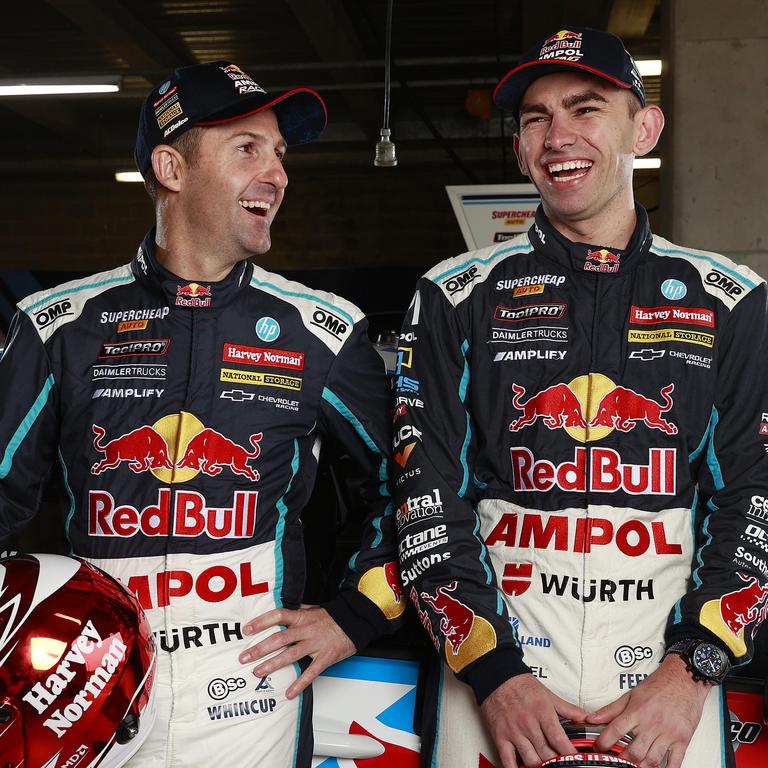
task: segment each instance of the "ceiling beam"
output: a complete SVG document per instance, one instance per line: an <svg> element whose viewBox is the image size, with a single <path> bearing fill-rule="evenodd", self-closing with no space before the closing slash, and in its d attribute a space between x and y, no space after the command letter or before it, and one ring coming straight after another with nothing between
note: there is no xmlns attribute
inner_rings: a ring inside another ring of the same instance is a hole
<svg viewBox="0 0 768 768"><path fill-rule="evenodd" d="M101 44L114 55L120 57L128 67L136 69L172 69L180 65L180 57L150 30L146 27L117 0L47 0L48 4Z"/></svg>
<svg viewBox="0 0 768 768"><path fill-rule="evenodd" d="M368 59L361 42L342 4L335 0L286 0L286 3L321 61L358 60ZM351 119L358 121L371 142L378 141L384 103L369 93L349 91L344 94L344 99L349 108ZM329 73L334 80L348 82L358 80L362 82L366 74L359 70L349 69L341 69Z"/></svg>
<svg viewBox="0 0 768 768"><path fill-rule="evenodd" d="M658 4L658 0L614 0L609 19L607 30L623 38L641 38L645 36L652 17Z"/></svg>

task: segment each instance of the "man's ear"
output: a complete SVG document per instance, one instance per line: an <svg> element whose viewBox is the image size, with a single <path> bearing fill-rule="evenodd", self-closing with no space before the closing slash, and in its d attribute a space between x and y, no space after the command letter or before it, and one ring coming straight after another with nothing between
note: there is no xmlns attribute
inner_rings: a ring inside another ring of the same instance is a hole
<svg viewBox="0 0 768 768"><path fill-rule="evenodd" d="M665 123L665 119L662 110L656 105L649 105L639 111L635 117L636 129L634 152L635 156L643 156L652 151L657 144Z"/></svg>
<svg viewBox="0 0 768 768"><path fill-rule="evenodd" d="M153 171L159 184L173 192L180 191L184 174L186 167L186 163L180 153L170 145L159 145L153 149L151 158Z"/></svg>
<svg viewBox="0 0 768 768"><path fill-rule="evenodd" d="M522 174L530 178L530 175L525 160L520 151L520 140L519 133L515 133L513 136L513 148L518 164L520 170Z"/></svg>

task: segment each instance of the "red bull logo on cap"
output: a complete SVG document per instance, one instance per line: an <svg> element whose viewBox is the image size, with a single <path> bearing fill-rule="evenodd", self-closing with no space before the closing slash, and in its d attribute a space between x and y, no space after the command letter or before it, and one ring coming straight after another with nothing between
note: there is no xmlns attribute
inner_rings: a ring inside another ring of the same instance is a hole
<svg viewBox="0 0 768 768"><path fill-rule="evenodd" d="M620 265L620 255L614 253L605 248L594 251L588 249L586 259L583 267L585 271L590 271L606 273L614 273L619 271Z"/></svg>
<svg viewBox="0 0 768 768"><path fill-rule="evenodd" d="M205 426L193 414L183 412L163 417L152 425L146 425L132 430L105 443L106 431L98 425L93 425L94 438L93 449L104 456L92 465L91 472L96 475L117 468L124 462L133 473L151 472L161 482L175 483L186 482L201 472L209 476L218 476L224 468L255 483L260 479L259 472L249 464L260 455L261 432L249 435L250 450L215 430Z"/></svg>
<svg viewBox="0 0 768 768"><path fill-rule="evenodd" d="M582 43L582 34L568 30L561 30L545 40L541 48L539 55L539 60L558 59L573 61L578 61L583 55L581 51Z"/></svg>
<svg viewBox="0 0 768 768"><path fill-rule="evenodd" d="M210 306L212 293L210 287L202 285L193 282L183 286L177 286L177 292L175 305L184 307L206 307Z"/></svg>

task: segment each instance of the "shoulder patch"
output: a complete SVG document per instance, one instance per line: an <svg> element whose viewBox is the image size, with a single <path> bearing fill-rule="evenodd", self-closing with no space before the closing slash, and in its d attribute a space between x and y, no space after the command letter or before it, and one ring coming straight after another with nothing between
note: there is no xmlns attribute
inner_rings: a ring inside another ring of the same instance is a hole
<svg viewBox="0 0 768 768"><path fill-rule="evenodd" d="M251 287L264 291L288 303L297 309L305 327L337 355L351 332L355 324L364 318L362 311L352 303L332 293L309 288L300 283L289 280L254 265L254 270L250 283Z"/></svg>
<svg viewBox="0 0 768 768"><path fill-rule="evenodd" d="M485 281L496 266L505 259L516 254L526 254L534 250L526 232L511 239L479 250L468 252L441 262L423 276L438 285L451 303L457 305L470 295L475 286Z"/></svg>
<svg viewBox="0 0 768 768"><path fill-rule="evenodd" d="M678 246L654 234L651 252L660 256L685 259L699 272L704 291L721 300L731 309L753 289L766 280L746 266L737 264L723 255L711 252Z"/></svg>
<svg viewBox="0 0 768 768"><path fill-rule="evenodd" d="M119 285L133 282L135 278L128 264L115 269L95 274L89 277L64 283L51 289L34 293L18 303L18 307L29 316L43 342L47 341L57 329L75 320L79 317L88 301L106 291Z"/></svg>

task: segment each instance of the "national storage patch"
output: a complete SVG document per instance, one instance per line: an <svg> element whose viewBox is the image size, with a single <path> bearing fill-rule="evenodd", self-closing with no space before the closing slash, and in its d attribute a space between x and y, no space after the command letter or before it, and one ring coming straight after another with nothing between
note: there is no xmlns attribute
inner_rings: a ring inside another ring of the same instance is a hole
<svg viewBox="0 0 768 768"><path fill-rule="evenodd" d="M264 386L277 387L297 391L301 390L302 386L302 379L278 374L245 371L226 368L222 368L220 372L220 380L223 382Z"/></svg>
<svg viewBox="0 0 768 768"><path fill-rule="evenodd" d="M655 330L639 330L629 329L627 338L630 343L646 343L653 342L657 343L672 342L677 342L694 344L704 346L710 348L714 347L714 335L697 331L691 331L679 329L666 328Z"/></svg>

